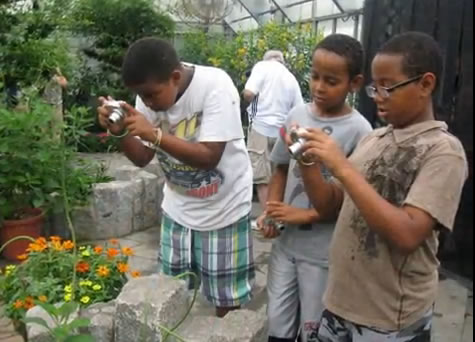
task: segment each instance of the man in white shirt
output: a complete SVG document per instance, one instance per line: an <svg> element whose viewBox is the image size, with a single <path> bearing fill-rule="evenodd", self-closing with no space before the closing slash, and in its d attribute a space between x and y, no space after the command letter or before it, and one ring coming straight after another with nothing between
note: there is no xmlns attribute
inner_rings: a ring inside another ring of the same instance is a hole
<svg viewBox="0 0 475 342"><path fill-rule="evenodd" d="M223 317L231 310L235 309L250 301L255 277L250 220L252 193L252 171L245 143L240 114L240 101L239 94L230 77L221 69L182 64L173 47L167 41L147 37L132 45L125 58L122 71L123 80L126 86L138 95L135 109L126 103L121 106L128 113L124 121L114 125L109 122L110 110L104 107L99 108L100 123L121 139L121 147L126 156L137 165L143 167L157 156L166 178L164 193L160 256L163 273L173 276L190 271L195 272L201 280L203 293L208 300L217 307L217 317Z"/></svg>
<svg viewBox="0 0 475 342"><path fill-rule="evenodd" d="M249 111L251 126L248 139L248 149L251 159L254 176L252 181L256 186L261 207L265 210L268 194L268 187L272 174L270 155L278 137L280 129L284 126L289 112L296 106L304 103L300 87L295 77L285 66L284 56L281 51L268 51L265 55L263 60L255 65L243 93L244 102L250 104Z"/></svg>

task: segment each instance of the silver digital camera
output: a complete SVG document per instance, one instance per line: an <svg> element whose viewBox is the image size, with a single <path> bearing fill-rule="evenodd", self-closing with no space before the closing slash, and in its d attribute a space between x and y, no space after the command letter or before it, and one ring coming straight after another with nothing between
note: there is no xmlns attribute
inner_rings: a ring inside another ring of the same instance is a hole
<svg viewBox="0 0 475 342"><path fill-rule="evenodd" d="M303 128L293 128L290 132L290 138L293 143L289 148L289 151L292 156L296 159L300 159L302 156L303 148L306 142L306 139L302 138L300 134L307 133L307 132L308 131Z"/></svg>
<svg viewBox="0 0 475 342"><path fill-rule="evenodd" d="M285 230L285 224L281 222L278 222L273 219L270 217L266 217L264 224L267 226L272 226L276 228L277 230L281 231Z"/></svg>
<svg viewBox="0 0 475 342"><path fill-rule="evenodd" d="M124 102L120 101L116 101L112 100L111 101L107 101L103 104L107 109L111 110L111 114L109 117L109 122L112 124L116 124L122 120L123 120L126 115L126 113L120 105Z"/></svg>

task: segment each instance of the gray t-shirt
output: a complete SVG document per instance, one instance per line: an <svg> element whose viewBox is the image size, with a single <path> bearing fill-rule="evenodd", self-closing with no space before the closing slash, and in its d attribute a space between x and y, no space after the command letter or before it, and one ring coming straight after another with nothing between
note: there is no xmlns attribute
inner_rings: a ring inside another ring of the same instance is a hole
<svg viewBox="0 0 475 342"><path fill-rule="evenodd" d="M320 128L332 136L341 146L346 155L350 156L355 149L360 140L372 131L371 124L355 109L351 114L334 118L319 117L313 113L311 104L305 104L294 108L289 114L286 124L287 131L292 125L297 124L303 128ZM288 226L276 242L293 253L297 253L296 257L318 263L324 266L328 265L329 248L336 222L330 223L320 223L304 226ZM271 161L279 165L289 165L289 172L286 187L284 202L293 207L307 209L313 208L305 191L300 169L296 160L291 157L287 144L280 136L271 156ZM324 170L324 176L328 181L332 178L330 172Z"/></svg>

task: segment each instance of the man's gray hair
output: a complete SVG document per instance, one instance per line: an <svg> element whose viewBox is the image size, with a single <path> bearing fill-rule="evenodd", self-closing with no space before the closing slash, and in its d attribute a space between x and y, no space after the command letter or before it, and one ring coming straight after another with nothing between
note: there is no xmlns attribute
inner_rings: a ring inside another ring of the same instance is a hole
<svg viewBox="0 0 475 342"><path fill-rule="evenodd" d="M266 52L263 59L265 61L277 61L283 64L285 63L285 60L283 52L278 50L271 50L267 52Z"/></svg>

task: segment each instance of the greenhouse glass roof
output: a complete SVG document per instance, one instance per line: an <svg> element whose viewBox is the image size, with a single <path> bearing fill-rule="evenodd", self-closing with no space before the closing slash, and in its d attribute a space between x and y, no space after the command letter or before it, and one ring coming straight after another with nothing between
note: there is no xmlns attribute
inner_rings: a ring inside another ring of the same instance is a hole
<svg viewBox="0 0 475 342"><path fill-rule="evenodd" d="M222 26L235 32L254 29L271 20L286 23L312 22L327 33L338 32L354 35L359 34L359 23L354 23L360 21L364 0L157 0L159 7L171 14L178 23L191 24L205 24L216 28Z"/></svg>

